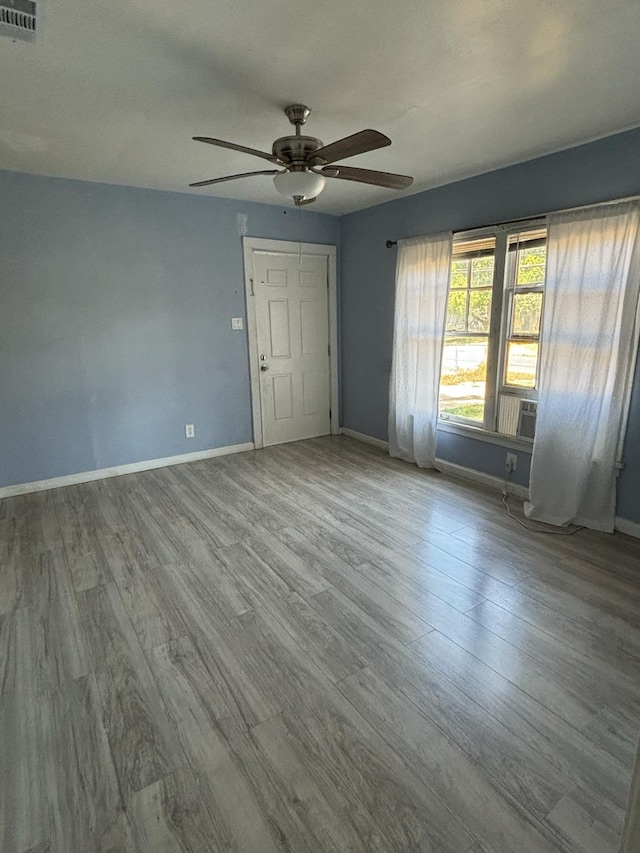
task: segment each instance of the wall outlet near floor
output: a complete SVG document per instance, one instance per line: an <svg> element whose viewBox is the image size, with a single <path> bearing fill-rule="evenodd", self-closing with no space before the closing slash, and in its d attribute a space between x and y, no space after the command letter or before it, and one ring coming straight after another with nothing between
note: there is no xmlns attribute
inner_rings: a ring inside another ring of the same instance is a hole
<svg viewBox="0 0 640 853"><path fill-rule="evenodd" d="M185 434L186 438L191 438L195 437L195 428L193 424L186 424L185 427Z"/></svg>
<svg viewBox="0 0 640 853"><path fill-rule="evenodd" d="M233 330L244 330L244 317L235 317L231 319L231 325Z"/></svg>
<svg viewBox="0 0 640 853"><path fill-rule="evenodd" d="M514 472L517 468L517 458L518 458L516 453L507 453L506 456L505 468L508 473Z"/></svg>

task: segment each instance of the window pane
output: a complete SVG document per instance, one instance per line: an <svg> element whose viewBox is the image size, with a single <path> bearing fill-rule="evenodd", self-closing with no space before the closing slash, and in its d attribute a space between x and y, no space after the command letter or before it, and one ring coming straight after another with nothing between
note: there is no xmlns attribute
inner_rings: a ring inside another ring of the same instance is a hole
<svg viewBox="0 0 640 853"><path fill-rule="evenodd" d="M507 346L507 352L505 384L525 388L535 388L538 354L538 342L526 342L508 341Z"/></svg>
<svg viewBox="0 0 640 853"><path fill-rule="evenodd" d="M467 289L449 293L446 327L446 331L460 331L466 329Z"/></svg>
<svg viewBox="0 0 640 853"><path fill-rule="evenodd" d="M482 290L480 291L471 291L469 295L468 330L475 332L489 332L490 316L492 294L492 290Z"/></svg>
<svg viewBox="0 0 640 853"><path fill-rule="evenodd" d="M493 279L494 260L493 256L483 257L472 259L471 278L471 287L484 287L492 285Z"/></svg>
<svg viewBox="0 0 640 853"><path fill-rule="evenodd" d="M468 260L457 260L452 263L451 281L450 286L452 289L457 288L466 287L467 283L469 262Z"/></svg>
<svg viewBox="0 0 640 853"><path fill-rule="evenodd" d="M542 293L517 293L514 295L513 310L513 323L512 334L517 335L524 334L539 335L542 304Z"/></svg>
<svg viewBox="0 0 640 853"><path fill-rule="evenodd" d="M530 286L543 285L545 278L546 256L546 246L541 246L537 247L522 249L518 252L518 260L517 285L521 286L525 285Z"/></svg>
<svg viewBox="0 0 640 853"><path fill-rule="evenodd" d="M488 338L471 338L462 336L445 336L443 354L440 393L440 413L472 420L482 424L484 415Z"/></svg>

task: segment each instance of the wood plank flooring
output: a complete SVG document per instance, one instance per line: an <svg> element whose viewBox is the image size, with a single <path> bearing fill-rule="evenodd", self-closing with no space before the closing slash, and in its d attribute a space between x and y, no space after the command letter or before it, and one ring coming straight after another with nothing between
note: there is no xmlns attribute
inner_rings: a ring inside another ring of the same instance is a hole
<svg viewBox="0 0 640 853"><path fill-rule="evenodd" d="M621 535L542 536L524 531L506 516L498 495L434 473L423 472L345 437L328 437L0 501L0 849L5 853L428 853L616 853L640 724L640 542Z"/></svg>

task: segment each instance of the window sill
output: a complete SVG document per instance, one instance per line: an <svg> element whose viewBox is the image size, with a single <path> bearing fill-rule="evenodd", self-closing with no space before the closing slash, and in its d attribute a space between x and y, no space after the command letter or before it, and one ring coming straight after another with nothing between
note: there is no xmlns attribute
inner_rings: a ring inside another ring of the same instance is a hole
<svg viewBox="0 0 640 853"><path fill-rule="evenodd" d="M467 437L480 441L526 452L532 454L533 442L513 436L506 436L496 433L489 432L479 427L455 423L448 421L439 420L437 426L437 430Z"/></svg>

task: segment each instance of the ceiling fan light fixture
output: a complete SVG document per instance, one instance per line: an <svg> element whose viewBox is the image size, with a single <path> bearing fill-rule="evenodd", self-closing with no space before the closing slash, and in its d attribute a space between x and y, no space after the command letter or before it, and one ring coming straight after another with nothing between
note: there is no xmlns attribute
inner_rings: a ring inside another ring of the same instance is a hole
<svg viewBox="0 0 640 853"><path fill-rule="evenodd" d="M301 171L283 171L274 176L273 180L277 191L282 195L291 198L300 197L304 199L314 198L320 194L324 188L326 181L325 177L310 171L303 170Z"/></svg>

